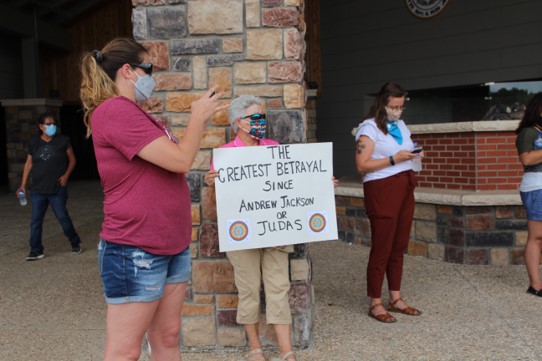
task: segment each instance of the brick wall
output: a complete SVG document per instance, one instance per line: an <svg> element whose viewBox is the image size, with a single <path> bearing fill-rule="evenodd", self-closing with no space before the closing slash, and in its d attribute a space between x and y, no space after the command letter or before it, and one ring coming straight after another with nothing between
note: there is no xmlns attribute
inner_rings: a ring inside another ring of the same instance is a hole
<svg viewBox="0 0 542 361"><path fill-rule="evenodd" d="M510 190L517 189L523 175L523 167L520 163L515 145L516 135L512 132L485 132L481 133L477 133L475 158L477 165L477 185L476 190Z"/></svg>
<svg viewBox="0 0 542 361"><path fill-rule="evenodd" d="M416 135L415 140L424 149L425 157L423 160L423 169L418 176L419 187L430 187L450 189L471 190L476 190L476 162L475 158L476 150L476 138L474 133L455 133L451 134L432 134Z"/></svg>
<svg viewBox="0 0 542 361"><path fill-rule="evenodd" d="M423 169L418 176L420 187L481 191L500 190L516 190L523 174L523 169L519 161L515 145L515 133L509 128L515 128L518 122L510 121L506 129L496 131L482 130L460 131L461 125L457 124L456 130L434 132L434 126L410 126L419 131L432 131L428 134L421 133L413 134L413 139L424 148L425 156L423 163ZM499 122L472 122L486 124Z"/></svg>
<svg viewBox="0 0 542 361"><path fill-rule="evenodd" d="M190 115L190 103L216 84L225 92L225 101L244 94L260 96L265 102L268 123L269 137L283 143L305 143L308 137L305 88L304 79L305 26L303 0L132 0L134 7L132 17L134 37L149 49L155 69L156 87L152 98L143 106L172 130L177 137L182 138ZM233 270L224 253L219 253L215 206L203 181L204 174L208 171L213 149L233 139L225 110L211 118L191 173L187 177L191 189L193 227L191 248L193 269L189 292L183 310L182 347L203 350L246 347L246 339L244 329L236 323L237 292L233 280ZM290 276L292 284L290 298L293 320L293 342L295 347L307 347L310 343L312 324L312 288L310 276L310 259L305 245L297 245L290 261ZM272 327L265 327L265 314L261 313L261 342L267 346L277 345Z"/></svg>

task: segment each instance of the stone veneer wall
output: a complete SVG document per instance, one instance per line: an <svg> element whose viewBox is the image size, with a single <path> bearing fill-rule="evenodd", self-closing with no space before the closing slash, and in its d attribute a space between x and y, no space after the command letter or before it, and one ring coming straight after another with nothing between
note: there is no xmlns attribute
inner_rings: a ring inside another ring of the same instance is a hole
<svg viewBox="0 0 542 361"><path fill-rule="evenodd" d="M477 265L492 265L503 266L513 264L523 264L523 252L527 237L527 222L523 206L519 205L463 205L424 203L424 193L428 189L418 189L415 196L423 201L417 201L408 250L409 255L426 257L432 259L454 263ZM365 211L363 196L346 195L348 196L336 196L339 238L347 243L371 246L370 224ZM346 183L340 186L344 188L358 186ZM498 195L487 195L488 198L498 198ZM457 193L454 197L461 198Z"/></svg>
<svg viewBox="0 0 542 361"><path fill-rule="evenodd" d="M262 97L266 103L269 137L283 143L305 143L308 137L304 76L305 28L302 0L132 0L134 8L132 16L134 37L149 49L155 69L156 87L152 97L144 106L181 138L188 120L191 102L213 85L218 85L225 94L226 101L239 95L250 94ZM213 149L233 139L228 124L226 111L212 118L204 136L202 146L188 179L192 194L193 229L191 250L193 261L192 281L182 313L183 317L181 346L185 349L205 350L246 347L246 338L243 328L236 324L237 297L232 268L224 253L219 252L215 207L202 180L209 166ZM306 347L310 344L312 323L312 293L310 259L305 245L296 245L290 264L291 287L290 300L293 317L293 341L295 347ZM265 326L265 313L261 313L261 336L264 346L277 345L272 328Z"/></svg>
<svg viewBox="0 0 542 361"><path fill-rule="evenodd" d="M58 114L63 101L48 99L9 99L0 101L5 110L6 134L6 140L8 171L8 187L10 191L15 191L20 184L25 161L27 157L26 150L29 141L38 131L37 123L39 116L43 113L48 112Z"/></svg>

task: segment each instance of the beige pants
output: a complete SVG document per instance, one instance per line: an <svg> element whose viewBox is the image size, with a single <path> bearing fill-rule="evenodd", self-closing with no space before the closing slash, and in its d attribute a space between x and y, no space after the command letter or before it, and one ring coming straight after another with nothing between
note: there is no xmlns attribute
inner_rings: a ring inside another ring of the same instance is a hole
<svg viewBox="0 0 542 361"><path fill-rule="evenodd" d="M234 268L235 283L238 290L239 301L236 322L240 324L255 324L259 322L260 308L260 292L262 281L264 286L267 324L291 324L292 320L289 304L288 293L290 288L289 275L288 253L293 251L293 246L288 246L283 249L271 248L253 249L227 252L228 257Z"/></svg>

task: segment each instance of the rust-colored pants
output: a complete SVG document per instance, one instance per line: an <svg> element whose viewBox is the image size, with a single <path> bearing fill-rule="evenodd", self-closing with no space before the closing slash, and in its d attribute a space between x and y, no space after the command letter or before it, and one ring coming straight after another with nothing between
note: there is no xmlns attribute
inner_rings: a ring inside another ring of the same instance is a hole
<svg viewBox="0 0 542 361"><path fill-rule="evenodd" d="M400 291L401 285L404 253L408 246L415 205L414 190L417 183L413 171L405 171L389 177L364 183L365 208L371 225L372 242L367 271L367 295L372 298L381 298L384 274L387 278L389 291Z"/></svg>

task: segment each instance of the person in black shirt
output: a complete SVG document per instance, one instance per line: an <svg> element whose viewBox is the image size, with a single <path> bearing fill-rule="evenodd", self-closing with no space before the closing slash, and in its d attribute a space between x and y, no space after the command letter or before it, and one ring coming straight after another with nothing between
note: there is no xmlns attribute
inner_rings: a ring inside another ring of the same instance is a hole
<svg viewBox="0 0 542 361"><path fill-rule="evenodd" d="M80 238L75 229L66 207L68 195L66 186L70 175L75 167L76 161L70 140L67 136L56 134L56 123L54 114L44 113L39 118L38 124L40 134L35 136L30 140L27 150L27 158L24 166L21 184L17 192L21 190L25 192L30 173L32 170L31 195L32 215L30 237L30 252L26 260L36 260L44 258L44 248L42 242L42 225L49 203L71 245L72 253L77 254L82 251Z"/></svg>

